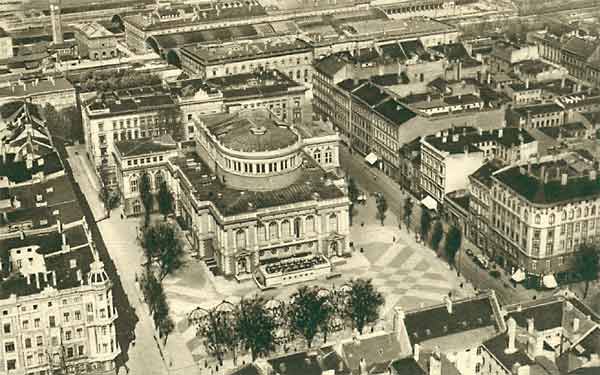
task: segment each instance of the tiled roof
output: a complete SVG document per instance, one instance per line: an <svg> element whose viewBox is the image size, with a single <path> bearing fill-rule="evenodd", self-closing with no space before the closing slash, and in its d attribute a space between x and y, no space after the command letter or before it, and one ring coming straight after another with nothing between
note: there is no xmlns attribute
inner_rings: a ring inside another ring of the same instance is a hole
<svg viewBox="0 0 600 375"><path fill-rule="evenodd" d="M385 370L391 363L401 355L400 350L401 346L396 333L387 333L369 337L363 337L359 340L342 344L342 352L347 364L353 372L357 372L361 358L366 360L368 369L371 374L373 369L381 369Z"/></svg>
<svg viewBox="0 0 600 375"><path fill-rule="evenodd" d="M453 302L452 313L448 312L447 305L443 304L413 311L406 313L404 321L408 336L413 344L436 338L459 333L479 328L492 326L495 327L498 325L497 318L493 304L496 303L487 295L482 295L472 298Z"/></svg>

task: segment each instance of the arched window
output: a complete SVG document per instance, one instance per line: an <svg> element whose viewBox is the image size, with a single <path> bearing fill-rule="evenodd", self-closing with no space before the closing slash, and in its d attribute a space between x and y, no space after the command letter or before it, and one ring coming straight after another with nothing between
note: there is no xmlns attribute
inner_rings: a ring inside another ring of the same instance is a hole
<svg viewBox="0 0 600 375"><path fill-rule="evenodd" d="M160 189L161 186L164 180L164 177L161 171L158 171L155 176L155 183L156 189Z"/></svg>
<svg viewBox="0 0 600 375"><path fill-rule="evenodd" d="M579 218L581 217L582 211L580 207L578 209L577 207L577 212L576 217Z"/></svg>
<svg viewBox="0 0 600 375"><path fill-rule="evenodd" d="M244 230L242 229L241 229L236 232L236 247L238 250L245 249L246 247L246 235Z"/></svg>
<svg viewBox="0 0 600 375"><path fill-rule="evenodd" d="M259 224L257 227L258 237L258 241L265 241L267 240L266 235L266 228L264 224Z"/></svg>
<svg viewBox="0 0 600 375"><path fill-rule="evenodd" d="M338 224L338 218L336 214L334 213L332 213L329 217L329 228L328 228L330 232L337 232L339 231Z"/></svg>
<svg viewBox="0 0 600 375"><path fill-rule="evenodd" d="M289 220L283 220L281 224L281 235L284 239L285 238L289 237L291 233L291 229Z"/></svg>
<svg viewBox="0 0 600 375"><path fill-rule="evenodd" d="M302 235L302 222L301 218L295 218L294 221L293 229L294 237L296 238L300 238Z"/></svg>
<svg viewBox="0 0 600 375"><path fill-rule="evenodd" d="M563 221L567 219L567 212L568 211L564 210L562 212L562 219Z"/></svg>
<svg viewBox="0 0 600 375"><path fill-rule="evenodd" d="M315 231L315 217L311 215L310 215L306 217L305 222L305 229L307 233L314 233Z"/></svg>
<svg viewBox="0 0 600 375"><path fill-rule="evenodd" d="M584 212L584 217L587 217L589 214L589 207L585 207Z"/></svg>
<svg viewBox="0 0 600 375"><path fill-rule="evenodd" d="M549 218L549 222L550 224L554 224L555 220L555 216L554 214L550 214Z"/></svg>
<svg viewBox="0 0 600 375"><path fill-rule="evenodd" d="M269 225L269 231L270 239L277 239L279 236L279 230L277 222L271 222Z"/></svg>
<svg viewBox="0 0 600 375"><path fill-rule="evenodd" d="M541 217L538 213L535 217L535 224L540 224L541 220Z"/></svg>
<svg viewBox="0 0 600 375"><path fill-rule="evenodd" d="M572 208L569 212L569 219L573 219L574 217L574 211Z"/></svg>
<svg viewBox="0 0 600 375"><path fill-rule="evenodd" d="M527 221L528 219L528 212L529 211L525 210L523 216L524 221Z"/></svg>

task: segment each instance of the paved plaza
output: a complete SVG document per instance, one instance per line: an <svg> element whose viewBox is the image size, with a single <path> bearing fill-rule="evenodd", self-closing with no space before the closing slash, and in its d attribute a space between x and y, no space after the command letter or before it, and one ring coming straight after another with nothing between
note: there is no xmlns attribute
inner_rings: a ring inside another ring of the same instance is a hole
<svg viewBox="0 0 600 375"><path fill-rule="evenodd" d="M339 278L328 280L317 280L303 284L329 288L333 285L341 285L351 278L371 278L377 289L384 294L386 302L383 312L384 324L389 327L394 306L400 306L406 310L439 303L451 292L453 297L459 298L474 294L474 290L462 279L458 278L455 271L450 270L447 264L436 256L432 250L414 242L414 234L399 230L394 216L390 213L384 226L375 221L375 201L371 197L366 206L360 206L352 228L351 239L356 250L346 264L335 266L335 271L343 275ZM296 284L272 290L261 292L252 281L240 283L213 276L201 262L190 259L185 269L165 280L165 285L177 327L196 360L204 362L205 354L201 340L195 336L195 328L188 325L186 315L196 307L210 308L225 300L236 303L240 298L262 293L271 298L286 300L301 284Z"/></svg>

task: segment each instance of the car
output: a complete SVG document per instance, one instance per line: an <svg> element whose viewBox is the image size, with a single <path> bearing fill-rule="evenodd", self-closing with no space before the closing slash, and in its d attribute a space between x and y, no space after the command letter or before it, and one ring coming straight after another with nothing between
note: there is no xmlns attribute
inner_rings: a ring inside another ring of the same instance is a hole
<svg viewBox="0 0 600 375"><path fill-rule="evenodd" d="M465 253L470 257L473 257L474 255L473 251L470 249L466 249Z"/></svg>

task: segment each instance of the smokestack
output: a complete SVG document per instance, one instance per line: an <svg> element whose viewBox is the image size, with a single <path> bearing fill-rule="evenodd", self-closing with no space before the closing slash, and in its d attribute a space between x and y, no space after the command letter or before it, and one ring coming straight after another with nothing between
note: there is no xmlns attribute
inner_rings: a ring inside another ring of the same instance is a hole
<svg viewBox="0 0 600 375"><path fill-rule="evenodd" d="M515 320L511 317L508 321L507 323L508 331L507 329L508 339L508 344L506 350L505 348L505 353L508 354L512 354L516 352L517 351L516 346L516 327L517 325Z"/></svg>

